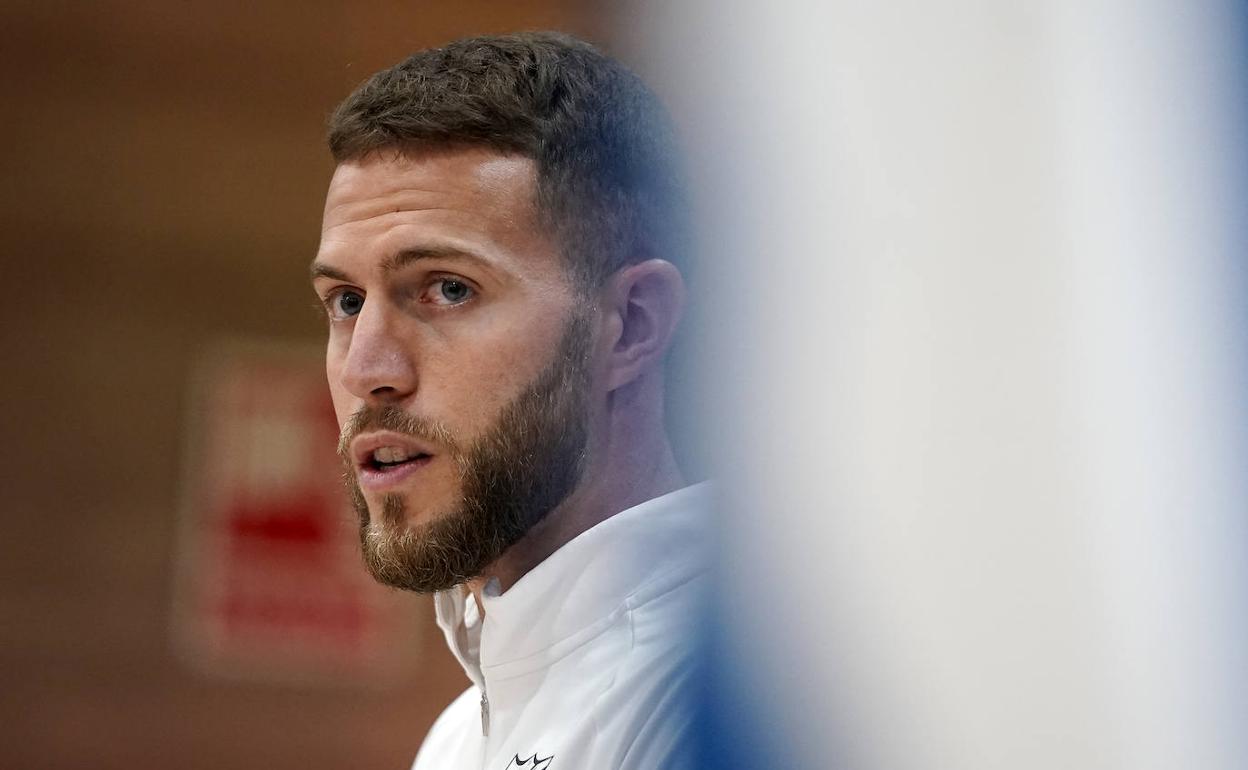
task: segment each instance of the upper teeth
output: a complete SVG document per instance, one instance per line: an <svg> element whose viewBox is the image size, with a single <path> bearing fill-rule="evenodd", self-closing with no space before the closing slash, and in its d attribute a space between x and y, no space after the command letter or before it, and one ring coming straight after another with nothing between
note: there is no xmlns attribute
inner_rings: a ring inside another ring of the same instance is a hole
<svg viewBox="0 0 1248 770"><path fill-rule="evenodd" d="M406 461L411 456L407 450L401 447L392 446L376 448L373 453L374 460L381 463L394 463Z"/></svg>

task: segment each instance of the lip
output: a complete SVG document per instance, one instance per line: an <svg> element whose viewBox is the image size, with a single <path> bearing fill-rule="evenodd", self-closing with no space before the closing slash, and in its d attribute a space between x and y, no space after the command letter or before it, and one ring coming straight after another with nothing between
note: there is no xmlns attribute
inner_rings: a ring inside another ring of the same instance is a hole
<svg viewBox="0 0 1248 770"><path fill-rule="evenodd" d="M428 444L405 434L385 431L360 435L351 442L350 451L354 464L358 481L362 489L375 492L382 492L400 485L422 470L433 460L435 455ZM372 455L375 450L389 446L403 447L409 454L419 454L424 456L393 467L381 469L375 468L372 463Z"/></svg>

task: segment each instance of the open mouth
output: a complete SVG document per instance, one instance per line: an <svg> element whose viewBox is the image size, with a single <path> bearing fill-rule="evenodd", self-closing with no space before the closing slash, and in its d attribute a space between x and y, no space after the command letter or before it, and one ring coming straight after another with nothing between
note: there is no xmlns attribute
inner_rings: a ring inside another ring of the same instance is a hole
<svg viewBox="0 0 1248 770"><path fill-rule="evenodd" d="M422 452L413 452L401 447L389 446L376 449L365 459L364 467L377 472L387 472L428 461L432 456Z"/></svg>
<svg viewBox="0 0 1248 770"><path fill-rule="evenodd" d="M355 462L357 479L363 489L379 493L390 491L409 482L417 476L422 468L432 462L435 456L430 450L430 446L413 437L390 431L361 435L353 440L351 450Z"/></svg>

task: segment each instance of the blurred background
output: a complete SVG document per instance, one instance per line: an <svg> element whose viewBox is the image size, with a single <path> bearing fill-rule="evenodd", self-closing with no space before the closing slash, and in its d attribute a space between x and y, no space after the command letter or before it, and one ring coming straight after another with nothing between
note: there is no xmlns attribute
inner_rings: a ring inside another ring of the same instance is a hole
<svg viewBox="0 0 1248 770"><path fill-rule="evenodd" d="M1240 768L1248 766L1248 496L1244 478L1248 212L1248 7L1242 2L832 2L463 2L7 2L0 5L0 220L4 275L35 304L11 308L0 328L4 361L3 534L0 538L0 768L405 768L432 720L466 682L435 629L427 600L370 591L351 568L350 519L312 479L325 460L318 346L323 331L306 278L331 165L322 143L326 115L364 77L417 49L471 33L556 27L590 38L634 67L667 99L686 141L703 231L691 326L673 359L673 417L691 473L723 478L722 552L704 723L709 767L1020 768Z"/></svg>
<svg viewBox="0 0 1248 770"><path fill-rule="evenodd" d="M665 5L648 34L671 54L666 67L704 106L699 154L716 153L719 165L705 164L708 250L731 268L714 295L739 302L720 325L720 378L734 392L737 439L720 442L720 476L728 482L719 618L711 635L718 664L709 695L708 767L983 768L1248 768L1248 420L1248 272L1248 3L1057 0L1053 2L730 2Z"/></svg>

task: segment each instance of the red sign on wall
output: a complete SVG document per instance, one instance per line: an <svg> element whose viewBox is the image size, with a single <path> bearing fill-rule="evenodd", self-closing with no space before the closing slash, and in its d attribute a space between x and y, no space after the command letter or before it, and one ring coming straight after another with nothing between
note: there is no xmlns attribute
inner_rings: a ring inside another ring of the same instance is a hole
<svg viewBox="0 0 1248 770"><path fill-rule="evenodd" d="M409 657L415 639L395 593L374 584L359 558L357 522L341 486L342 468L335 452L338 431L327 389L320 350L270 345L237 345L220 348L207 356L195 375L187 449L182 534L179 546L174 631L179 648L195 666L231 676L358 680L390 674Z"/></svg>

